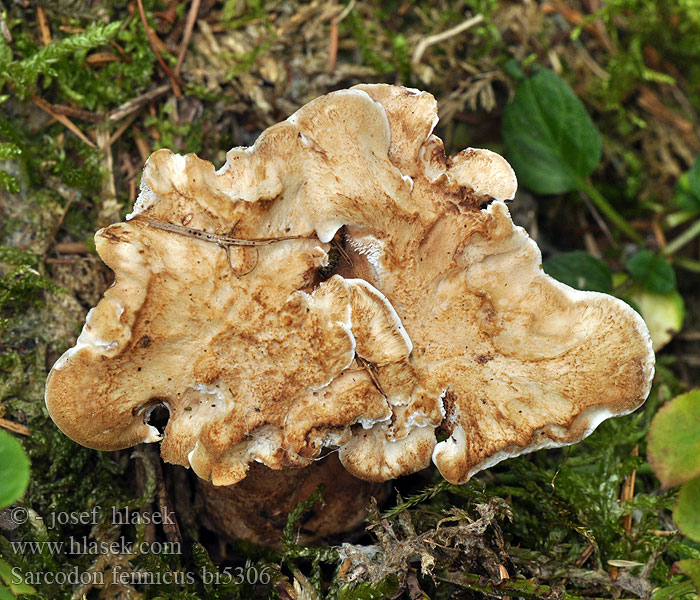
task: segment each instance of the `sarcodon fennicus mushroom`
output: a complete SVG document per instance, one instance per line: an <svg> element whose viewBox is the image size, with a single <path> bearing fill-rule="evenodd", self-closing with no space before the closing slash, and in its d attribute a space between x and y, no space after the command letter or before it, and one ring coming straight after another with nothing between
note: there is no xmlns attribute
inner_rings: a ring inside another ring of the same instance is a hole
<svg viewBox="0 0 700 600"><path fill-rule="evenodd" d="M489 150L469 149L447 158L441 140L432 133L437 121L437 103L431 94L392 85L361 85L316 98L286 120L265 130L252 147L231 149L220 169L194 155L183 156L159 149L146 162L139 196L126 222L114 224L96 233L97 253L114 272L116 281L89 315L76 345L56 362L47 380L46 401L53 420L73 440L96 449L121 449L143 442L160 442L164 461L190 467L207 482L211 506L221 505L214 490L223 485L233 500L241 486L281 481L297 490L326 453L337 485L364 486L363 502L385 481L426 468L432 460L446 480L458 484L507 457L578 442L606 418L631 412L644 402L653 378L654 356L646 326L634 310L613 296L571 289L543 273L539 248L511 219L505 201L515 198L516 178L506 160ZM319 527L324 534L358 524L362 519L362 509ZM151 409L164 404L171 413L163 434L147 422ZM230 532L257 539L266 537L252 525L231 525Z"/></svg>

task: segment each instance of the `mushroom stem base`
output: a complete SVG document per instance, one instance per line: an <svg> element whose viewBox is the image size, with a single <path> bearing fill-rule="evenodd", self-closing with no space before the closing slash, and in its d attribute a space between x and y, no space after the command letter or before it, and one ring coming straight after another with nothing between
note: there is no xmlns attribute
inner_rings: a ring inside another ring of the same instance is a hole
<svg viewBox="0 0 700 600"><path fill-rule="evenodd" d="M306 468L277 471L257 463L252 464L245 479L233 486L215 486L200 479L200 489L203 497L206 516L212 529L227 536L246 540L265 546L279 546L288 515L298 504L309 497L320 484L324 484L323 503L316 503L310 512L302 517L298 531L298 544L312 544L322 539L348 533L361 527L372 496L380 503L387 498L390 491L390 483L371 483L355 478L344 469L334 453Z"/></svg>

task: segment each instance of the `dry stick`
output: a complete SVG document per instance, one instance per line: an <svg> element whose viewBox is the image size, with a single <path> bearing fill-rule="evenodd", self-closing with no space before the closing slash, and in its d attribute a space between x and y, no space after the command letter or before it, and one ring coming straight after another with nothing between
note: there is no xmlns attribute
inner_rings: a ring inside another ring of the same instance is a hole
<svg viewBox="0 0 700 600"><path fill-rule="evenodd" d="M119 106L108 114L108 120L112 122L118 121L141 108L153 100L165 94L171 87L167 84L163 84Z"/></svg>
<svg viewBox="0 0 700 600"><path fill-rule="evenodd" d="M150 45L159 63L170 79L173 91L178 98L182 98L182 93L178 84L177 77L167 65L161 55L157 47L156 40L156 34L148 25L142 0L137 0L137 4L139 9L142 23Z"/></svg>
<svg viewBox="0 0 700 600"><path fill-rule="evenodd" d="M457 35L484 21L483 15L478 14L456 26L441 33L429 36L422 39L417 45L412 58L412 63L419 63L426 49L432 45L439 43Z"/></svg>
<svg viewBox="0 0 700 600"><path fill-rule="evenodd" d="M57 121L62 124L78 137L92 148L96 148L95 144L66 116L55 112L47 101L35 96L32 101L35 105L49 114Z"/></svg>
<svg viewBox="0 0 700 600"><path fill-rule="evenodd" d="M21 435L30 436L31 432L27 426L2 418L0 418L0 427L7 430Z"/></svg>
<svg viewBox="0 0 700 600"><path fill-rule="evenodd" d="M201 2L201 0L192 0L192 2L187 17L180 48L174 73L178 77L183 63L198 14Z"/></svg>

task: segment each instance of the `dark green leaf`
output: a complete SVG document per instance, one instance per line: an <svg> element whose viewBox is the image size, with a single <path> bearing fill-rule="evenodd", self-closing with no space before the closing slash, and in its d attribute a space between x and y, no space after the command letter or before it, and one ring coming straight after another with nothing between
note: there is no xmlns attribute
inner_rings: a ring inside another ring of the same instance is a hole
<svg viewBox="0 0 700 600"><path fill-rule="evenodd" d="M699 154L690 170L681 176L676 186L674 199L683 210L700 211L700 156Z"/></svg>
<svg viewBox="0 0 700 600"><path fill-rule="evenodd" d="M583 251L576 251L557 255L546 261L543 265L545 272L556 279L570 286L580 290L596 291L611 294L613 290L612 274L610 269L606 263Z"/></svg>
<svg viewBox="0 0 700 600"><path fill-rule="evenodd" d="M673 511L673 517L681 532L688 537L700 543L700 477L683 484L681 488L678 501Z"/></svg>
<svg viewBox="0 0 700 600"><path fill-rule="evenodd" d="M21 497L27 487L29 480L29 461L20 443L10 434L4 431L0 431L0 508L7 507Z"/></svg>
<svg viewBox="0 0 700 600"><path fill-rule="evenodd" d="M648 441L648 458L656 475L665 487L676 485L700 476L700 391L696 390L677 397L661 408L653 419Z"/></svg>
<svg viewBox="0 0 700 600"><path fill-rule="evenodd" d="M676 289L676 280L675 273L671 265L664 259L647 250L642 250L631 257L626 264L627 269L631 275L649 291L660 293L670 293Z"/></svg>
<svg viewBox="0 0 700 600"><path fill-rule="evenodd" d="M502 128L508 156L521 182L532 191L542 194L555 194L579 189L598 164L601 156L601 138L582 103L564 81L551 71L542 69L532 77L523 81L518 85L513 101L505 109Z"/></svg>

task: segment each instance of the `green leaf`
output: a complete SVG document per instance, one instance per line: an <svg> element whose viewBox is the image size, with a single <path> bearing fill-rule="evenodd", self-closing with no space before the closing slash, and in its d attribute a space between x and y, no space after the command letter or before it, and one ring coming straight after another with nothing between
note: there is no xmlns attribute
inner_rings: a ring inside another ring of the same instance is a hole
<svg viewBox="0 0 700 600"><path fill-rule="evenodd" d="M696 559L686 559L675 562L675 565L679 570L681 572L690 578L696 588L696 591L700 592L700 560Z"/></svg>
<svg viewBox="0 0 700 600"><path fill-rule="evenodd" d="M694 211L700 211L700 156L699 154L690 170L682 175L676 185L674 199L679 207L685 210Z"/></svg>
<svg viewBox="0 0 700 600"><path fill-rule="evenodd" d="M679 494L678 501L673 511L673 517L681 532L688 537L700 543L700 477L687 482L682 486Z"/></svg>
<svg viewBox="0 0 700 600"><path fill-rule="evenodd" d="M580 189L586 179L601 161L601 139L583 104L565 82L553 72L542 68L532 77L521 82L517 87L513 100L504 111L502 129L508 156L520 181L529 189L540 194L556 194Z"/></svg>
<svg viewBox="0 0 700 600"><path fill-rule="evenodd" d="M642 250L631 257L627 262L626 267L633 278L643 285L648 291L659 293L668 293L673 292L676 288L676 280L675 273L671 265L664 259L648 250Z"/></svg>
<svg viewBox="0 0 700 600"><path fill-rule="evenodd" d="M575 251L557 255L544 262L543 267L545 272L556 279L576 289L595 291L612 294L613 290L612 272L606 263L583 251Z"/></svg>
<svg viewBox="0 0 700 600"><path fill-rule="evenodd" d="M695 390L675 398L660 409L653 419L648 440L648 458L654 472L665 488L680 484L700 476L700 390ZM700 505L700 494L696 508ZM697 512L700 520L700 511Z"/></svg>
<svg viewBox="0 0 700 600"><path fill-rule="evenodd" d="M7 507L21 497L27 487L29 480L29 471L30 463L20 443L10 434L4 431L0 431L0 508Z"/></svg>

